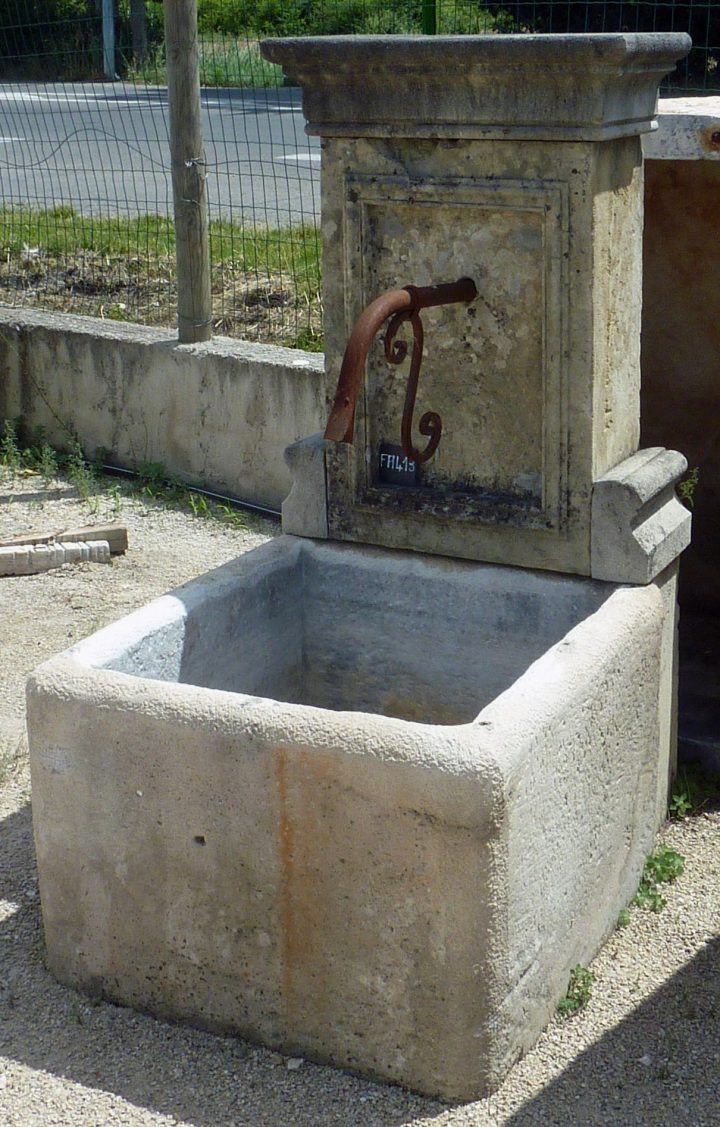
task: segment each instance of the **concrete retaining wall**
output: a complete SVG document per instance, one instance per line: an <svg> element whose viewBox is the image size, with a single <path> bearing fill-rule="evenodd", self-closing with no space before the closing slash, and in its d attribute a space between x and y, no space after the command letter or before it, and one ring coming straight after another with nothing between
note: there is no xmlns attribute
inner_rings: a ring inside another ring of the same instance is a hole
<svg viewBox="0 0 720 1127"><path fill-rule="evenodd" d="M50 443L63 447L75 430L87 454L105 447L115 464L135 469L142 462L162 462L171 473L221 492L278 509L292 484L282 456L286 445L319 429L324 412L323 358L296 350L259 345L221 338L199 345L179 345L173 331L107 322L92 318L7 309L0 318L0 419L23 415L30 427L43 426Z"/></svg>

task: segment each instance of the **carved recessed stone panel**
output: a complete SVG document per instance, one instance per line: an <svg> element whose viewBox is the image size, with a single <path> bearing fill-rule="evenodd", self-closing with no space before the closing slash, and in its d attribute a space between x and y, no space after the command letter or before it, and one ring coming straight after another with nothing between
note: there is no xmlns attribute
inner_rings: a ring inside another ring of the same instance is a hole
<svg viewBox="0 0 720 1127"><path fill-rule="evenodd" d="M414 183L406 178L349 175L346 180L346 309L349 326L359 311L378 295L404 282L419 285L449 281L464 275L474 279L479 297L469 306L454 305L424 311L425 345L414 423L428 410L441 412L443 434L435 455L419 469L417 484L390 489L379 479L380 451L398 441L409 365L389 366L378 338L367 363L364 395L357 418L355 496L345 500L375 510L460 516L488 523L561 531L565 522L566 477L563 342L564 265L567 258L568 203L566 185L553 181L474 179Z"/></svg>

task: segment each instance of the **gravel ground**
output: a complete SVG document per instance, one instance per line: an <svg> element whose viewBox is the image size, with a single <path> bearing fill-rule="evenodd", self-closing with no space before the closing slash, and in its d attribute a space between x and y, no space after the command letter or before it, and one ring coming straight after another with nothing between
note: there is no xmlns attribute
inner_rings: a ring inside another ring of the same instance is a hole
<svg viewBox="0 0 720 1127"><path fill-rule="evenodd" d="M93 517L66 484L0 476L0 535L114 518L129 527L130 551L109 565L75 564L38 576L0 578L0 756L5 765L0 804L0 1127L158 1127L171 1124L192 1127L323 1127L327 1125L469 1127L534 1125L720 1127L720 812L714 807L664 829L661 837L686 858L685 874L666 891L668 905L659 915L633 909L630 924L614 934L592 966L596 979L590 1005L573 1019L554 1021L493 1098L455 1107L308 1063L293 1061L241 1041L170 1025L116 1006L89 1000L57 984L45 969L32 837L29 774L23 740L23 689L26 676L38 662L184 580L220 564L278 532L276 525L249 520L244 531L125 497L116 517L111 497L100 498Z"/></svg>

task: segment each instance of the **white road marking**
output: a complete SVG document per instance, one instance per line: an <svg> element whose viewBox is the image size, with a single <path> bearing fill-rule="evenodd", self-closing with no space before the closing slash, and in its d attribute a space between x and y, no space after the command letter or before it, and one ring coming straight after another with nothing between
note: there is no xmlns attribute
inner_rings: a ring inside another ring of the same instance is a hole
<svg viewBox="0 0 720 1127"><path fill-rule="evenodd" d="M321 154L316 152L304 153L297 152L292 154L287 154L273 159L283 162L297 163L305 161L312 162L321 162Z"/></svg>
<svg viewBox="0 0 720 1127"><path fill-rule="evenodd" d="M5 101L40 101L44 100L42 96L25 91L8 91L0 89L0 100Z"/></svg>
<svg viewBox="0 0 720 1127"><path fill-rule="evenodd" d="M80 106L94 105L99 107L116 108L144 108L150 105L165 105L162 99L152 102L145 100L126 98L110 98L88 92L81 94L62 93L52 94L37 94L25 91L7 91L0 89L0 102L43 103L50 104Z"/></svg>

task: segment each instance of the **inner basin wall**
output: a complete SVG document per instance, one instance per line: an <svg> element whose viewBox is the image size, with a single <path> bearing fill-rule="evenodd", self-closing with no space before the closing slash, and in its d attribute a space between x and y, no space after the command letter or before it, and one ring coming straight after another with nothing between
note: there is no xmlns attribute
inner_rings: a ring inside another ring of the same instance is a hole
<svg viewBox="0 0 720 1127"><path fill-rule="evenodd" d="M284 537L189 584L71 651L82 660L136 676L156 678L337 710L356 710L432 723L468 723L535 660L610 597L611 585L574 578L375 549L358 550L348 545Z"/></svg>
<svg viewBox="0 0 720 1127"><path fill-rule="evenodd" d="M438 574L476 591L485 612L509 594L514 574L524 598L547 589L550 620L577 587L588 588L567 614L571 626L526 668L469 723L426 724L360 711L339 711L176 680L203 667L213 629L227 622L239 662L233 675L251 684L254 662L295 692L285 670L296 662L304 612L319 643L337 626L338 608L327 596L334 568L344 575L359 614L383 567L391 577L375 621L382 623L409 606L392 574L394 554L280 538L140 611L38 668L27 688L35 837L49 968L60 980L122 1004L226 1032L451 1099L471 1099L495 1088L519 1054L537 1037L566 987L569 970L592 956L635 891L656 825L662 637L668 612L657 584L632 589L484 566L401 557L412 597ZM255 625L273 603L284 643L267 651ZM478 695L488 654L476 652ZM318 568L302 600L298 578ZM437 633L429 603L429 644ZM203 613L210 629L201 643Z"/></svg>

